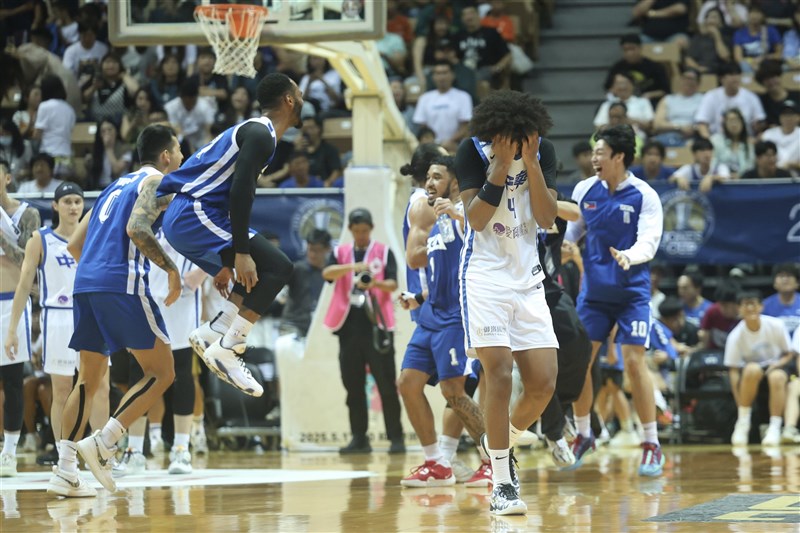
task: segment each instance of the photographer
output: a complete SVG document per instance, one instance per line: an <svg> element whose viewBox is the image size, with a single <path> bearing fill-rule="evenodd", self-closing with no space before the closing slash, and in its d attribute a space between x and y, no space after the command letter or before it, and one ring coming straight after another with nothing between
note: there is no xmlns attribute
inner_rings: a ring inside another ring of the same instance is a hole
<svg viewBox="0 0 800 533"><path fill-rule="evenodd" d="M366 390L366 367L368 364L381 396L387 435L392 444L388 453L401 453L405 452L400 415L400 405L395 383L396 371L394 357L393 332L395 321L391 293L397 289L397 268L394 256L388 246L370 239L373 226L372 216L368 210L359 207L349 214L348 227L352 234L354 242L337 246L322 273L324 280L336 283L330 305L323 323L339 337L341 375L347 394L352 440L340 453L367 453L372 450L367 436L368 420Z"/></svg>

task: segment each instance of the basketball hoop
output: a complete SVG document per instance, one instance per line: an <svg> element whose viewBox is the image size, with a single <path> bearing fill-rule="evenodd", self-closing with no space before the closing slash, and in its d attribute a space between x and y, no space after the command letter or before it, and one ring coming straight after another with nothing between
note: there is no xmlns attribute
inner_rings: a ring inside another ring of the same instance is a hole
<svg viewBox="0 0 800 533"><path fill-rule="evenodd" d="M253 5L231 4L212 4L195 7L194 16L214 50L217 58L213 72L222 75L234 74L254 78L257 72L253 65L254 58L259 44L261 31L268 14L267 8Z"/></svg>

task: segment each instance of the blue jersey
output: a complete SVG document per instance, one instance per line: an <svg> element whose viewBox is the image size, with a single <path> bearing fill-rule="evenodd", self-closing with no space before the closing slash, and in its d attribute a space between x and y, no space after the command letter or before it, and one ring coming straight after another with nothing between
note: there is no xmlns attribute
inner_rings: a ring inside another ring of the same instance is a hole
<svg viewBox="0 0 800 533"><path fill-rule="evenodd" d="M158 189L159 196L175 193L183 194L200 201L204 205L228 212L230 191L236 163L239 153L239 147L236 141L236 134L242 125L255 122L262 124L268 129L277 145L276 133L271 121L264 116L246 121L227 129L185 161L180 168L164 177ZM270 163L274 155L274 149L272 154L265 154L264 167Z"/></svg>
<svg viewBox="0 0 800 533"><path fill-rule="evenodd" d="M763 305L764 309L762 314L779 318L783 321L790 336L800 327L800 292L796 292L792 303L786 305L782 303L778 294L772 295L763 300Z"/></svg>
<svg viewBox="0 0 800 533"><path fill-rule="evenodd" d="M108 186L99 196L91 213L86 238L76 272L74 284L74 294L97 292L122 293L132 295L149 296L148 274L150 267L149 261L136 247L127 235L127 225L142 184L146 177L162 174L153 167L144 167L138 171L121 177ZM161 215L153 226L155 233L161 224Z"/></svg>
<svg viewBox="0 0 800 533"><path fill-rule="evenodd" d="M583 252L584 276L581 290L585 299L590 302L625 303L640 298L650 299L650 276L648 262L654 257L659 245L663 228L663 214L660 200L656 192L645 182L629 173L627 179L619 184L615 192L610 195L607 183L595 176L576 184L572 197L580 207L582 219L568 224L566 240L576 243L585 234L586 240ZM630 259L630 270L624 271L610 253L610 246L623 253Z"/></svg>
<svg viewBox="0 0 800 533"><path fill-rule="evenodd" d="M427 328L437 330L441 328L462 325L459 286L458 270L460 262L460 255L464 237L459 222L450 219L456 239L451 242L444 244L438 225L435 223L428 239L427 249L428 263L426 270L426 277L428 288L428 298L422 307L418 322Z"/></svg>
<svg viewBox="0 0 800 533"><path fill-rule="evenodd" d="M406 280L407 290L415 294L422 292L424 288L423 284L425 275L425 269L413 269L406 265ZM406 209L403 221L403 238L404 250L406 246L410 229L409 214L410 206L420 198L428 196L424 188L414 188L411 193ZM419 308L411 311L411 315L412 321L417 321L420 312Z"/></svg>
<svg viewBox="0 0 800 533"><path fill-rule="evenodd" d="M700 327L700 323L705 313L712 304L711 302L703 298L702 297L701 302L698 306L693 308L689 307L684 303L683 306L686 322L690 323L698 328Z"/></svg>

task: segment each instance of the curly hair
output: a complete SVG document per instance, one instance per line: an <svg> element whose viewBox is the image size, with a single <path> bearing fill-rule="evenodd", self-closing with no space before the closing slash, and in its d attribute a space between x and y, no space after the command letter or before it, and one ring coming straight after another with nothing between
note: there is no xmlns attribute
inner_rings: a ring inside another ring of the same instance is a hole
<svg viewBox="0 0 800 533"><path fill-rule="evenodd" d="M443 155L440 146L434 143L425 143L419 145L413 153L410 163L403 165L400 169L401 175L410 176L415 183L422 184L427 180L427 172L433 160Z"/></svg>
<svg viewBox="0 0 800 533"><path fill-rule="evenodd" d="M554 125L546 108L541 101L529 93L509 90L500 90L492 93L474 109L472 119L469 126L470 135L476 137L482 141L491 141L496 135L505 136L514 141L520 142L529 135L536 132L543 136Z"/></svg>

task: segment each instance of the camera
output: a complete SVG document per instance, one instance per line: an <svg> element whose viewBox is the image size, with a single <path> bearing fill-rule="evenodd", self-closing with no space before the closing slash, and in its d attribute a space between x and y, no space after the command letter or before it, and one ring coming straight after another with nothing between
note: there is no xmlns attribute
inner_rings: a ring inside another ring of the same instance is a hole
<svg viewBox="0 0 800 533"><path fill-rule="evenodd" d="M365 285L369 285L372 282L373 278L371 273L367 271L365 271L357 274L355 277L356 282L359 282Z"/></svg>

